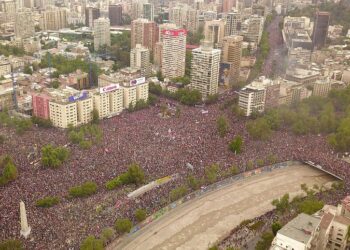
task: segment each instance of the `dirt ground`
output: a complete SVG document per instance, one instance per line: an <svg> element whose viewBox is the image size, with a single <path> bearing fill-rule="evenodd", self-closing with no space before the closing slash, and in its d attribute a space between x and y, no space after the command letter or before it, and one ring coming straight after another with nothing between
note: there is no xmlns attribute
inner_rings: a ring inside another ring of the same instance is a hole
<svg viewBox="0 0 350 250"><path fill-rule="evenodd" d="M324 173L310 167L302 165L298 165L276 170L236 182L231 185L209 193L201 197L185 203L131 236L126 236L111 244L108 248L109 250L116 249L130 250L167 249L179 249L183 250L206 249L210 246L230 233L232 229L239 225L242 220L254 218L267 212L272 209L271 201L287 193L292 197L302 192L299 184L305 183L310 187L317 183L320 186L335 180Z"/></svg>

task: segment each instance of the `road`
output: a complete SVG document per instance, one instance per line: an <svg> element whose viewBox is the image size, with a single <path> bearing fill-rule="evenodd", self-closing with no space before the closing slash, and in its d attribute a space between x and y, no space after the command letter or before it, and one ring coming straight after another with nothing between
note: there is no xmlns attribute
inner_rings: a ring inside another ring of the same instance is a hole
<svg viewBox="0 0 350 250"><path fill-rule="evenodd" d="M185 250L206 249L212 244L226 236L234 228L239 225L242 220L254 218L267 212L272 209L271 201L287 193L292 197L301 192L300 185L305 182L309 187L315 184L321 186L334 180L324 173L304 165L298 165L265 173L240 181L196 199L185 203L154 222L150 224L131 236L127 236L111 244L107 249L139 250L158 249L178 249Z"/></svg>
<svg viewBox="0 0 350 250"><path fill-rule="evenodd" d="M280 75L284 74L284 67L286 58L284 45L283 42L283 38L282 33L279 27L279 24L282 19L282 17L280 16L276 16L271 22L267 28L267 30L269 34L269 40L270 50L268 55L263 66L262 73L266 76L270 76L273 70L274 72L275 70L275 75Z"/></svg>

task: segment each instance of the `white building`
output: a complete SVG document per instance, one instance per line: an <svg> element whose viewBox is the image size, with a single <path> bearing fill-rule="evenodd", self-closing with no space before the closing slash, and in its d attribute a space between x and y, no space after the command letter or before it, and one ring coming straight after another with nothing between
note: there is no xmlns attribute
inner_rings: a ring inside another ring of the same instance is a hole
<svg viewBox="0 0 350 250"><path fill-rule="evenodd" d="M318 234L318 229L321 221L320 218L302 213L294 219L288 223L281 229L278 232L272 243L271 250L292 250L290 249L299 250L303 250L312 249L312 245L314 247L315 243L314 241Z"/></svg>
<svg viewBox="0 0 350 250"><path fill-rule="evenodd" d="M205 98L209 95L213 95L218 93L218 89L219 71L221 50L217 49L213 49L212 43L206 41L202 43L201 47L193 50L192 52L191 75L191 79L190 88L195 89L201 92L203 98Z"/></svg>
<svg viewBox="0 0 350 250"><path fill-rule="evenodd" d="M140 45L142 44L137 44L135 48L131 50L130 55L130 67L133 68L138 69L141 71L141 75L147 77L149 77L151 73L150 53L149 49L142 46Z"/></svg>
<svg viewBox="0 0 350 250"><path fill-rule="evenodd" d="M187 34L186 30L182 29L173 29L169 30L162 30L163 43L162 48L162 57L161 70L164 77L173 78L180 77L184 76L185 72L186 45L186 40Z"/></svg>
<svg viewBox="0 0 350 250"><path fill-rule="evenodd" d="M109 46L111 45L110 34L110 22L108 18L99 18L94 20L94 26L93 30L94 34L94 50L96 51L102 46Z"/></svg>

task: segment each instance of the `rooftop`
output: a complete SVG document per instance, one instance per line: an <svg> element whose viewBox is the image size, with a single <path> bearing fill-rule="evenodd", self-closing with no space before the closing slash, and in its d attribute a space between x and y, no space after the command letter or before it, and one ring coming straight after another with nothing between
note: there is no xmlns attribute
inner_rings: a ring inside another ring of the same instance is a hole
<svg viewBox="0 0 350 250"><path fill-rule="evenodd" d="M302 213L301 213L294 219L285 225L282 229L278 231L278 234L286 236L299 242L301 242L307 244L310 240L312 237L312 233L316 230L319 225L321 220L318 218Z"/></svg>

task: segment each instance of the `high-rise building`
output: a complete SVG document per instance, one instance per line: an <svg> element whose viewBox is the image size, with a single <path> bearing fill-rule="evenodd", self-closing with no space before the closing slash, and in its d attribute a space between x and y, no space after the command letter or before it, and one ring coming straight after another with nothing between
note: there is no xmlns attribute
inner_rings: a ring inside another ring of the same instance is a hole
<svg viewBox="0 0 350 250"><path fill-rule="evenodd" d="M220 62L220 57L221 51L218 49L213 49L212 43L208 41L203 41L200 47L196 49L192 50L191 75L191 79L190 88L200 91L204 100L209 95L213 95L218 93L219 68Z"/></svg>
<svg viewBox="0 0 350 250"><path fill-rule="evenodd" d="M149 49L144 47L139 44L137 44L135 48L131 50L130 55L130 67L138 69L141 71L141 76L149 77L151 72L150 55L150 53Z"/></svg>
<svg viewBox="0 0 350 250"><path fill-rule="evenodd" d="M226 23L224 20L220 19L220 20L207 21L205 22L204 31L205 40L209 41L213 44L215 48L221 48L223 37L224 39L225 33L225 27Z"/></svg>
<svg viewBox="0 0 350 250"><path fill-rule="evenodd" d="M246 39L250 42L254 42L256 46L260 43L261 37L263 32L264 22L264 17L253 15L252 17L251 15L248 21L248 27L247 31L245 35Z"/></svg>
<svg viewBox="0 0 350 250"><path fill-rule="evenodd" d="M222 59L221 61L225 63L229 63L231 67L230 68L230 73L229 71L230 78L230 82L233 83L237 82L239 80L240 72L240 68L242 52L242 47L243 37L241 36L226 36L228 37L224 37L222 45Z"/></svg>
<svg viewBox="0 0 350 250"><path fill-rule="evenodd" d="M314 49L319 49L323 47L325 45L328 32L329 23L330 19L330 13L328 12L322 12L318 11L316 14L315 19L313 33L312 37L313 45Z"/></svg>
<svg viewBox="0 0 350 250"><path fill-rule="evenodd" d="M156 22L145 19L138 18L140 19L133 20L131 24L131 48L135 48L136 44L140 44L145 47L150 49L152 52L158 37L157 28L155 23Z"/></svg>
<svg viewBox="0 0 350 250"><path fill-rule="evenodd" d="M67 13L66 9L62 8L50 7L44 11L42 12L40 25L42 30L57 30L62 29L68 27L67 17Z"/></svg>
<svg viewBox="0 0 350 250"><path fill-rule="evenodd" d="M236 12L231 12L227 14L226 19L226 23L225 36L238 35L242 34L241 33L242 18L240 13Z"/></svg>
<svg viewBox="0 0 350 250"><path fill-rule="evenodd" d="M169 21L172 23L176 24L178 28L183 28L189 31L194 32L197 30L198 26L198 11L189 6L185 4L178 4L178 5L169 9Z"/></svg>
<svg viewBox="0 0 350 250"><path fill-rule="evenodd" d="M49 119L49 106L50 96L49 96L45 94L36 94L36 93L32 95L32 99L33 115L34 116L44 119Z"/></svg>
<svg viewBox="0 0 350 250"><path fill-rule="evenodd" d="M232 9L235 5L236 7L236 1L234 0L223 0L222 3L222 12L225 13L232 11Z"/></svg>
<svg viewBox="0 0 350 250"><path fill-rule="evenodd" d="M23 2L23 6L26 8L33 8L34 6L34 0L24 0Z"/></svg>
<svg viewBox="0 0 350 250"><path fill-rule="evenodd" d="M94 23L94 20L99 18L100 16L100 9L93 7L87 7L85 10L85 25L88 27L93 27Z"/></svg>
<svg viewBox="0 0 350 250"><path fill-rule="evenodd" d="M114 5L109 5L109 14L110 24L111 26L115 26L122 25L123 24L123 20L122 16L123 12L123 8L122 5L118 4Z"/></svg>
<svg viewBox="0 0 350 250"><path fill-rule="evenodd" d="M150 3L144 3L143 6L143 18L144 18L150 21L154 21L154 5Z"/></svg>
<svg viewBox="0 0 350 250"><path fill-rule="evenodd" d="M96 52L101 46L109 46L111 45L110 34L110 22L108 18L99 18L95 20L94 21L94 30L93 28L94 36L94 48Z"/></svg>
<svg viewBox="0 0 350 250"><path fill-rule="evenodd" d="M3 0L1 1L0 2L0 12L2 12L4 13L6 22L13 22L15 18L16 12L16 4L15 0Z"/></svg>
<svg viewBox="0 0 350 250"><path fill-rule="evenodd" d="M31 11L28 9L26 10L20 11L16 13L15 18L15 34L16 38L22 39L31 37L32 36L35 34L34 22L33 20Z"/></svg>
<svg viewBox="0 0 350 250"><path fill-rule="evenodd" d="M173 29L171 30L163 30L162 33L163 40L162 53L162 58L161 69L163 76L170 78L180 77L184 76L185 72L186 45L187 30L181 29Z"/></svg>

